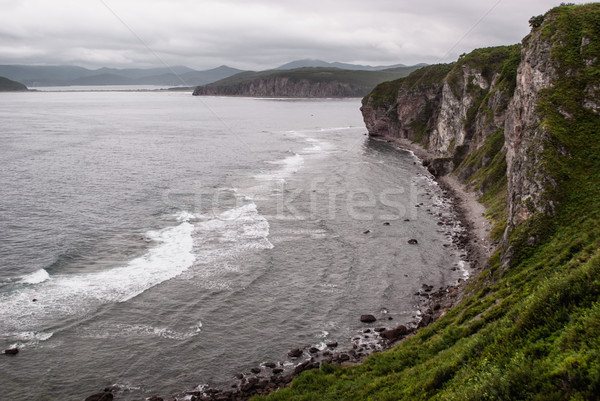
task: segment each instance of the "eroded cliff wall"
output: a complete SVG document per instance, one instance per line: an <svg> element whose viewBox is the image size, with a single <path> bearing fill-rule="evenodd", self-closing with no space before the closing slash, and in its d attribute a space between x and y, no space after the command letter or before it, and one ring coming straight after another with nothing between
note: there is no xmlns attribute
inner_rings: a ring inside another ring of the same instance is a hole
<svg viewBox="0 0 600 401"><path fill-rule="evenodd" d="M370 136L408 139L426 148L437 157L436 172L454 174L479 192L495 219L507 245L511 232L534 216L553 217L565 191L563 183L568 181L573 165L574 143L568 131L581 122L598 115L600 80L596 77L600 49L593 25L577 7L563 6L552 10L545 15L537 17L531 32L519 45L474 50L451 65L426 67L405 78L380 85L364 98L361 110Z"/></svg>

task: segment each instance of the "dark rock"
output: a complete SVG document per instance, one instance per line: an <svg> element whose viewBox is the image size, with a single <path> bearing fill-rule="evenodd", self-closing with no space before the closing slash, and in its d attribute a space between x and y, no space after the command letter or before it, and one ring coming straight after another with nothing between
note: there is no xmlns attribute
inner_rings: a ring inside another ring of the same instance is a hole
<svg viewBox="0 0 600 401"><path fill-rule="evenodd" d="M317 362L311 362L306 365L305 370L319 369L320 368L320 364Z"/></svg>
<svg viewBox="0 0 600 401"><path fill-rule="evenodd" d="M16 348L11 348L4 350L4 354L7 355L15 355L19 353L19 349L15 347Z"/></svg>
<svg viewBox="0 0 600 401"><path fill-rule="evenodd" d="M348 354L342 353L344 354L340 354L337 359L342 362L347 361L351 360L350 359L350 356Z"/></svg>
<svg viewBox="0 0 600 401"><path fill-rule="evenodd" d="M374 330L375 332L380 333L386 330L386 328L381 327L379 328L375 328Z"/></svg>
<svg viewBox="0 0 600 401"><path fill-rule="evenodd" d="M297 348L292 350L288 353L288 356L292 358L296 358L300 357L303 353L303 352L301 349Z"/></svg>
<svg viewBox="0 0 600 401"><path fill-rule="evenodd" d="M149 398L148 397L147 401L164 401L163 398L157 396L153 396Z"/></svg>
<svg viewBox="0 0 600 401"><path fill-rule="evenodd" d="M294 370L294 373L297 375L304 371L309 363L311 363L308 361L306 361L296 366Z"/></svg>
<svg viewBox="0 0 600 401"><path fill-rule="evenodd" d="M101 392L103 393L98 393L90 396L85 399L85 401L112 401L113 399L113 394L110 392Z"/></svg>
<svg viewBox="0 0 600 401"><path fill-rule="evenodd" d="M371 331L371 329L366 329L362 332L365 333L370 333Z"/></svg>
<svg viewBox="0 0 600 401"><path fill-rule="evenodd" d="M390 223L388 222L384 222L383 225L386 226L390 226Z"/></svg>
<svg viewBox="0 0 600 401"><path fill-rule="evenodd" d="M418 325L419 329L421 327L425 327L432 323L433 322L433 318L431 315L425 314L421 319Z"/></svg>
<svg viewBox="0 0 600 401"><path fill-rule="evenodd" d="M276 367L276 364L275 363L267 362L269 363L264 363L264 366L268 368L271 368L272 369Z"/></svg>
<svg viewBox="0 0 600 401"><path fill-rule="evenodd" d="M364 234L368 234L372 231L369 230L366 230L362 233Z"/></svg>
<svg viewBox="0 0 600 401"><path fill-rule="evenodd" d="M415 239L410 239L408 242L408 244L414 245L418 244L418 241Z"/></svg>
<svg viewBox="0 0 600 401"><path fill-rule="evenodd" d="M251 372L255 374L259 374L261 371L261 369L256 367L252 368L251 367Z"/></svg>
<svg viewBox="0 0 600 401"><path fill-rule="evenodd" d="M272 373L275 374L279 374L283 372L283 369L279 368L274 368L276 369L273 369Z"/></svg>
<svg viewBox="0 0 600 401"><path fill-rule="evenodd" d="M338 346L338 342L334 341L332 342L328 342L326 345L331 348L336 348Z"/></svg>
<svg viewBox="0 0 600 401"><path fill-rule="evenodd" d="M238 380L242 380L244 377L244 375L240 373L240 374L235 375L235 376Z"/></svg>
<svg viewBox="0 0 600 401"><path fill-rule="evenodd" d="M375 322L376 320L376 319L373 315L367 314L363 314L365 315L361 315L360 320L360 321L364 323L368 323Z"/></svg>
<svg viewBox="0 0 600 401"><path fill-rule="evenodd" d="M438 158L431 161L430 165L427 166L430 173L437 177L445 175L452 171L453 167L453 162L452 158Z"/></svg>
<svg viewBox="0 0 600 401"><path fill-rule="evenodd" d="M403 325L401 325L393 329L384 331L380 333L381 337L385 338L386 339L390 342L394 342L409 333L409 331L407 327Z"/></svg>
<svg viewBox="0 0 600 401"><path fill-rule="evenodd" d="M311 347L309 350L310 353L313 354L318 353L319 351L319 349L315 347Z"/></svg>

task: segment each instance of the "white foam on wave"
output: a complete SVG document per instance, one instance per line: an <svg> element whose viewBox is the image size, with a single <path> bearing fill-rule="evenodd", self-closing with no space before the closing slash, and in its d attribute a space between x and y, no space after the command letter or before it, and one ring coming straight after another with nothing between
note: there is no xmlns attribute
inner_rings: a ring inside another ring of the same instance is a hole
<svg viewBox="0 0 600 401"><path fill-rule="evenodd" d="M21 283L26 284L38 284L50 279L50 276L48 272L44 269L39 269L39 270L21 277L22 278L18 281Z"/></svg>
<svg viewBox="0 0 600 401"><path fill-rule="evenodd" d="M214 246L208 246L208 242L216 242L222 246L216 248L220 252L229 252L233 251L238 252L244 249L270 249L274 247L268 239L270 226L266 218L258 212L256 204L252 202L247 204L224 212L208 220L199 222L196 227L199 247L204 246L205 250L214 248Z"/></svg>
<svg viewBox="0 0 600 401"><path fill-rule="evenodd" d="M182 341L197 336L200 332L197 327L193 327L184 332L166 327L155 326L144 324L112 324L108 326L102 323L98 323L87 327L78 328L78 335L85 338L103 339L114 338L159 338Z"/></svg>
<svg viewBox="0 0 600 401"><path fill-rule="evenodd" d="M183 279L196 278L195 283L203 288L216 289L229 289L229 281L226 275L230 273L238 273L244 270L243 260L238 257L240 253L251 251L258 251L272 249L274 245L269 241L270 227L268 220L260 214L255 203L251 202L215 215L198 215L194 236L195 240L194 252L196 256L195 266L180 277Z"/></svg>
<svg viewBox="0 0 600 401"><path fill-rule="evenodd" d="M178 225L160 230L147 232L146 236L156 243L143 255L119 267L103 271L75 274L53 275L35 284L23 286L0 297L0 332L6 335L17 337L25 330L35 331L54 324L60 319L89 313L97 309L99 305L114 302L124 302L161 283L179 275L193 265L195 258L193 252L193 236L194 226L186 220Z"/></svg>
<svg viewBox="0 0 600 401"><path fill-rule="evenodd" d="M281 166L279 168L272 171L262 173L254 176L256 179L269 181L274 180L284 180L300 170L304 163L304 158L302 155L295 153L293 155L280 160L272 161L267 161L266 163L274 165Z"/></svg>

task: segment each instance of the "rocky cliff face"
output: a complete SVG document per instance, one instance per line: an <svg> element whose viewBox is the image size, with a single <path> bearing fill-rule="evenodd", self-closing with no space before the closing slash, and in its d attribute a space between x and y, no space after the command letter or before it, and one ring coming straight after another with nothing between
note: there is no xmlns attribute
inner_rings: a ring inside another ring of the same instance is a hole
<svg viewBox="0 0 600 401"><path fill-rule="evenodd" d="M380 85L364 98L361 110L370 135L408 139L426 148L440 159L434 162L438 173L452 173L479 191L486 206L496 209L497 224L504 222L504 244L508 247L511 232L534 216L553 217L565 191L561 182L567 182L572 164L571 150L577 145L568 130L597 115L600 110L600 83L596 76L600 52L593 23L586 20L583 9L566 5L557 8L540 17L521 45L475 50L447 68L447 73L439 66L426 67L403 79ZM421 79L434 67L439 74L430 73L432 80ZM505 206L503 212L497 212L500 202Z"/></svg>
<svg viewBox="0 0 600 401"><path fill-rule="evenodd" d="M196 88L193 94L197 96L200 95L224 95L241 96L264 97L305 97L309 98L318 97L359 97L364 95L365 91L364 87L347 82L336 81L320 82L310 81L306 79L297 80L293 80L287 77L267 77L241 83L237 85L225 87L219 86L204 86Z"/></svg>
<svg viewBox="0 0 600 401"><path fill-rule="evenodd" d="M543 170L536 167L542 165L544 149L549 137L549 133L540 123L540 117L536 110L540 95L540 91L551 86L553 81L556 77L556 71L550 56L553 42L544 39L539 28L523 40L522 51L522 61L519 66L516 78L517 82L515 92L510 102L505 123L505 133L508 186L508 223L509 231L531 217L537 211L551 213L554 207L553 202L546 200L542 196L545 185L553 185L551 178L547 176Z"/></svg>

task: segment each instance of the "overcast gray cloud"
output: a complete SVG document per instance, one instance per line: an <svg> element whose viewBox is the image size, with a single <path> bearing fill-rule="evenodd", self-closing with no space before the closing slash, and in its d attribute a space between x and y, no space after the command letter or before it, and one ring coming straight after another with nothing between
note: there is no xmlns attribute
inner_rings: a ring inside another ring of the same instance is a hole
<svg viewBox="0 0 600 401"><path fill-rule="evenodd" d="M221 0L0 0L0 64L70 64L88 67L145 67L166 65L184 65L198 69L212 68L222 64L243 69L268 69L296 59L312 58L325 60L375 65L429 63L453 61L460 54L478 47L518 43L529 31L528 18L543 13L561 2L546 0L421 0L417 1L387 0L265 0L257 1Z"/></svg>

